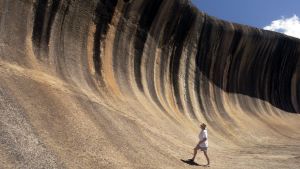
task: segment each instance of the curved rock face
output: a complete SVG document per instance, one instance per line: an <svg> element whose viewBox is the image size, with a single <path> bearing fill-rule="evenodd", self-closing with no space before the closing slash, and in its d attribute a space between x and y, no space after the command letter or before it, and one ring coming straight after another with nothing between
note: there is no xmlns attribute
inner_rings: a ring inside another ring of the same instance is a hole
<svg viewBox="0 0 300 169"><path fill-rule="evenodd" d="M235 168L235 157L240 157L255 150L260 145L260 153L290 150L284 158L289 159L288 167L299 166L300 138L299 128L300 96L300 40L280 34L222 21L200 12L186 0L20 0L0 0L0 156L0 168L169 168L184 168L179 159L190 155L192 148L197 141L198 124L205 121L208 125L212 159L222 159L215 163L216 168ZM268 168L281 168L282 164L271 162L278 157L263 158L257 155L258 161L240 163L236 168L256 168L262 164ZM225 152L234 154L226 159ZM288 144L292 147L280 146Z"/></svg>

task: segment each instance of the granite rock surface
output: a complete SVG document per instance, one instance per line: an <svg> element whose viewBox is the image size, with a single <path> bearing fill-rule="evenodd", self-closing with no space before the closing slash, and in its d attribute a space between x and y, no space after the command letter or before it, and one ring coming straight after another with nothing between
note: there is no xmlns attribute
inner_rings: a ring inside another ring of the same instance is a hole
<svg viewBox="0 0 300 169"><path fill-rule="evenodd" d="M167 168L188 168L180 159L191 158L192 148L197 144L199 124L203 122L208 123L209 141L209 153L212 163L211 168L298 168L300 153L300 40L281 34L217 19L199 11L187 0L0 0L0 168ZM204 165L203 156L197 160Z"/></svg>

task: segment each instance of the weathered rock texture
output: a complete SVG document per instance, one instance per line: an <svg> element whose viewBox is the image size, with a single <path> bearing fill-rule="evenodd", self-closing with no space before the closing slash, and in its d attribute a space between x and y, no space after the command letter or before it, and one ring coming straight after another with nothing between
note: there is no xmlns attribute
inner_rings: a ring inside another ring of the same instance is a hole
<svg viewBox="0 0 300 169"><path fill-rule="evenodd" d="M0 0L0 168L182 168L186 167L179 159L191 157L192 148L197 142L198 123L203 122L208 124L212 168L299 168L300 146L300 120L300 40L280 34L222 21L200 12L186 0Z"/></svg>

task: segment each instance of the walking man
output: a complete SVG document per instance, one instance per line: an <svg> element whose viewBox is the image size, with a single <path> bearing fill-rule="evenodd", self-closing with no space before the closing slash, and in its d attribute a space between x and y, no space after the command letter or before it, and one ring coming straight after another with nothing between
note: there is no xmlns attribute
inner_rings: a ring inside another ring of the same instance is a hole
<svg viewBox="0 0 300 169"><path fill-rule="evenodd" d="M192 159L189 160L192 162L194 162L194 160L197 154L198 149L199 150L203 151L207 161L207 165L205 165L209 167L210 163L209 158L207 154L208 146L208 136L206 126L207 125L203 123L200 125L201 131L199 135L199 142L194 149L194 154Z"/></svg>

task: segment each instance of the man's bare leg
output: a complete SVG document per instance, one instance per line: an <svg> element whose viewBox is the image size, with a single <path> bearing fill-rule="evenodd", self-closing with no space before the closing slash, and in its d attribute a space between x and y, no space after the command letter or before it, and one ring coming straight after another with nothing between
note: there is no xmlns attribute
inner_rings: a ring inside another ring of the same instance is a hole
<svg viewBox="0 0 300 169"><path fill-rule="evenodd" d="M211 165L210 164L210 161L208 155L207 156L207 151L203 151L205 156L207 160L207 166Z"/></svg>
<svg viewBox="0 0 300 169"><path fill-rule="evenodd" d="M197 150L198 150L195 146L194 150L194 154L192 159L191 159L193 162L197 154Z"/></svg>

